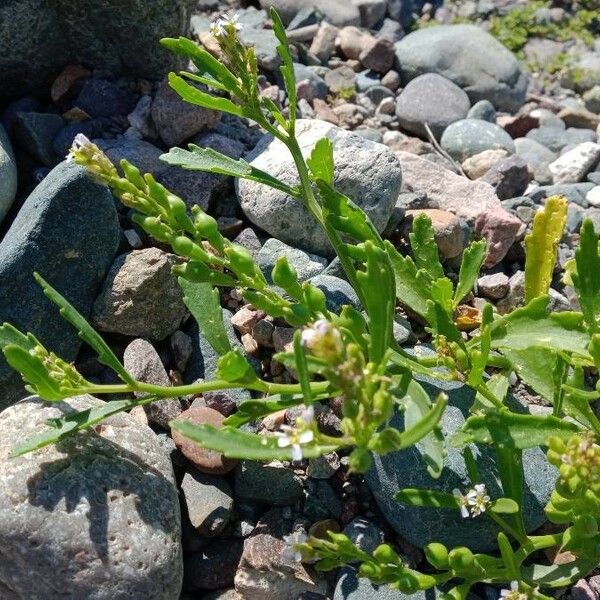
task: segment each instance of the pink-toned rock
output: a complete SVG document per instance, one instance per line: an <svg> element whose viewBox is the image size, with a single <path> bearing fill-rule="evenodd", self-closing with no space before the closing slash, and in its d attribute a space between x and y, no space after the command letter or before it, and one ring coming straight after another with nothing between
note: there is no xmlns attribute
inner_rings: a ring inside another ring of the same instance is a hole
<svg viewBox="0 0 600 600"><path fill-rule="evenodd" d="M415 155L400 151L395 153L400 160L403 176L403 191L425 192L430 200L437 202L440 209L448 211L465 220L477 234L486 238L489 244L485 264L489 268L498 263L504 256L516 238L522 226L521 221L507 212L502 206L494 190L488 183L473 181L458 175L439 165Z"/></svg>

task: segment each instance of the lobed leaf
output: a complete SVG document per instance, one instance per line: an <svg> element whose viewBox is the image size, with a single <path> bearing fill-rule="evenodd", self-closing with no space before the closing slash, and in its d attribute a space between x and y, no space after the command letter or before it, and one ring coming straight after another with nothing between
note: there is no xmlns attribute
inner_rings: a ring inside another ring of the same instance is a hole
<svg viewBox="0 0 600 600"><path fill-rule="evenodd" d="M417 267L424 270L434 280L444 277L444 272L439 257L437 243L436 245L431 219L425 214L419 214L413 219L412 231L409 235L412 252Z"/></svg>
<svg viewBox="0 0 600 600"><path fill-rule="evenodd" d="M456 308L462 299L472 290L479 273L487 252L487 243L483 240L472 242L464 251L462 257L458 282L454 293L453 302L453 307Z"/></svg>
<svg viewBox="0 0 600 600"><path fill-rule="evenodd" d="M331 140L327 138L322 138L318 140L313 149L310 156L306 161L312 175L315 180L321 180L330 186L333 186L334 178L334 169L333 144Z"/></svg>
<svg viewBox="0 0 600 600"><path fill-rule="evenodd" d="M600 255L598 247L598 236L595 232L593 224L590 219L585 219L580 230L580 246L575 252L576 269L570 274L577 293L586 324L592 334L598 333L600 329Z"/></svg>

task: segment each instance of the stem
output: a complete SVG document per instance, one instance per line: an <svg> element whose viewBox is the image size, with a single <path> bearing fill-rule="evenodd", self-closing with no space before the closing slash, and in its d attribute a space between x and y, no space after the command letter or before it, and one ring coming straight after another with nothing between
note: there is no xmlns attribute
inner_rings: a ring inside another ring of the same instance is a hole
<svg viewBox="0 0 600 600"><path fill-rule="evenodd" d="M509 534L513 537L523 546L529 543L527 536L520 533L506 522L505 520L497 515L491 511L486 511L489 517L497 523L505 532Z"/></svg>
<svg viewBox="0 0 600 600"><path fill-rule="evenodd" d="M485 398L494 404L498 408L503 408L504 406L502 402L489 390L485 384L479 384L475 389L479 393Z"/></svg>

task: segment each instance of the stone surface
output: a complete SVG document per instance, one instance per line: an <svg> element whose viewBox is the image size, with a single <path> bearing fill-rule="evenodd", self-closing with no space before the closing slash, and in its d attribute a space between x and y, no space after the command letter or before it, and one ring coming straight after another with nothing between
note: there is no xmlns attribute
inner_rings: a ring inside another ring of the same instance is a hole
<svg viewBox="0 0 600 600"><path fill-rule="evenodd" d="M526 161L521 157L517 155L513 155L492 166L482 178L482 181L489 183L494 188L499 199L504 200L516 197L522 195L526 190L530 181L530 173Z"/></svg>
<svg viewBox="0 0 600 600"><path fill-rule="evenodd" d="M335 42L339 31L338 28L325 21L323 21L320 25L310 47L310 51L324 64L330 57L335 47Z"/></svg>
<svg viewBox="0 0 600 600"><path fill-rule="evenodd" d="M547 184L552 182L552 176L549 169L549 164L555 160L557 156L553 151L535 140L525 137L514 139L516 154L524 159L533 171L534 179L541 184Z"/></svg>
<svg viewBox="0 0 600 600"><path fill-rule="evenodd" d="M427 139L425 124L429 126L434 136L439 139L448 125L454 122L465 118L470 106L469 98L463 90L447 78L434 73L428 73L417 77L409 82L399 95L396 105L396 115L402 128L410 132Z"/></svg>
<svg viewBox="0 0 600 600"><path fill-rule="evenodd" d="M150 173L157 177L164 171L170 168L166 163L162 162L159 158L163 152L159 148L148 142L141 140L122 138L107 140L93 140L115 165L119 165L121 160L125 159L139 169L142 174Z"/></svg>
<svg viewBox="0 0 600 600"><path fill-rule="evenodd" d="M335 26L340 27L348 25L360 25L361 21L360 12L358 6L346 0L260 0L260 6L267 9L274 7L280 15L284 24L288 24L300 10L306 7L314 8L323 15L325 19Z"/></svg>
<svg viewBox="0 0 600 600"><path fill-rule="evenodd" d="M196 594L190 597L195 598L199 597L203 600L244 600L233 590L225 590L221 589L233 585L237 567L243 551L243 544L241 540L228 538L215 540L207 546L203 547L202 551L186 556L184 568L185 573L184 582L184 588L190 592L203 591L201 597ZM219 589L214 595L204 591ZM181 596L183 600L190 596Z"/></svg>
<svg viewBox="0 0 600 600"><path fill-rule="evenodd" d="M258 264L268 281L271 281L271 272L276 263L277 259L281 256L286 257L289 263L296 269L299 281L304 281L321 273L327 265L327 259L313 254L307 253L301 250L288 245L275 238L269 238L259 251L257 260Z"/></svg>
<svg viewBox="0 0 600 600"><path fill-rule="evenodd" d="M125 600L132 597L159 600L178 600L182 579L181 532L178 496L171 463L152 430L123 413L111 417L93 431L80 434L22 457L9 459L8 452L17 444L43 430L48 419L63 416L63 411L70 412L100 406L105 403L88 395L49 405L36 398L29 398L0 413L0 588L8 591L8 599L40 598L58 600L66 597L96 600Z"/></svg>
<svg viewBox="0 0 600 600"><path fill-rule="evenodd" d="M526 138L534 140L545 146L552 151L557 153L567 146L580 144L586 142L597 142L597 137L593 131L586 129L574 128L562 129L552 126L542 126L531 130L527 133Z"/></svg>
<svg viewBox="0 0 600 600"><path fill-rule="evenodd" d="M3 126L0 123L0 224L13 203L17 189L17 170L13 150L8 136Z"/></svg>
<svg viewBox="0 0 600 600"><path fill-rule="evenodd" d="M515 150L514 142L508 133L500 127L486 121L475 119L463 119L453 123L446 128L440 142L443 149L455 159L462 161L486 150L497 149L503 149L512 154Z"/></svg>
<svg viewBox="0 0 600 600"><path fill-rule="evenodd" d="M114 201L108 189L93 182L83 169L71 164L62 163L49 173L26 200L0 245L0 322L9 322L23 331L34 333L43 344L66 360L74 360L81 343L74 328L61 317L58 310L45 296L33 277L35 270L72 303L84 317L88 317L97 291L117 251L120 233ZM0 407L4 407L23 396L23 386L20 377L7 366L2 356L0 360Z"/></svg>
<svg viewBox="0 0 600 600"><path fill-rule="evenodd" d="M135 339L125 349L123 357L123 363L126 369L136 380L164 387L171 387L171 382L163 364L153 345L143 339ZM150 421L168 430L170 421L176 419L186 407L178 398L163 398L143 407ZM145 393L137 393L136 397L143 397Z"/></svg>
<svg viewBox="0 0 600 600"><path fill-rule="evenodd" d="M394 492L404 488L420 488L437 490L451 493L456 488L463 490L470 487L462 451L449 445L444 467L440 479L432 479L428 473L418 445L409 449L374 458L374 465L366 476L367 482L387 520L397 532L411 543L421 548L429 542L437 541L450 547L467 546L474 551L487 551L495 549L498 529L495 524L488 518L468 519L461 518L460 511L409 506L393 500ZM534 530L545 521L543 509L549 499L556 477L556 469L547 462L543 448L532 448L523 451L524 479L524 518L528 532ZM473 401L474 393L460 383L454 382L442 382L419 378L431 398L443 390L450 396L449 404L441 420L441 429L446 438L461 427ZM481 478L491 498L501 497L502 493L496 474L497 470L493 448L485 445L471 445ZM402 427L402 417L397 413L392 420L392 426ZM514 400L512 410L527 412L520 404Z"/></svg>
<svg viewBox="0 0 600 600"><path fill-rule="evenodd" d="M27 151L31 156L42 164L49 167L54 166L57 162L53 147L53 140L65 124L61 116L49 113L25 112L19 112L14 125L15 134L21 147Z"/></svg>
<svg viewBox="0 0 600 600"><path fill-rule="evenodd" d="M236 498L277 506L284 506L293 504L303 496L302 480L292 470L281 465L259 463L252 461L241 461L235 472L235 490Z"/></svg>
<svg viewBox="0 0 600 600"><path fill-rule="evenodd" d="M434 201L440 209L450 211L471 225L475 232L487 238L488 244L488 253L486 259L486 266L491 267L502 259L515 239L522 225L521 221L504 210L493 189L489 184L477 181L473 182L427 160L406 152L398 152L404 176L404 191L422 192L426 194L429 201Z"/></svg>
<svg viewBox="0 0 600 600"><path fill-rule="evenodd" d="M404 84L424 73L437 73L448 78L465 90L472 102L487 99L499 110L514 112L524 103L527 84L527 79L513 54L490 35L478 27L471 25L445 25L418 30L411 33L396 43L396 55Z"/></svg>
<svg viewBox="0 0 600 600"><path fill-rule="evenodd" d="M338 313L344 305L350 305L360 310L360 301L357 294L349 283L343 279L331 275L327 275L323 273L314 277L309 280L310 283L323 291L326 298L327 308L331 311Z"/></svg>
<svg viewBox="0 0 600 600"><path fill-rule="evenodd" d="M100 330L133 336L161 340L178 329L186 313L182 291L170 269L179 262L176 256L155 248L149 248L142 250L136 250L119 256L112 265L99 295L94 304L92 319L94 323Z"/></svg>
<svg viewBox="0 0 600 600"><path fill-rule="evenodd" d="M467 117L468 118L483 120L493 123L496 123L496 118L497 116L496 111L492 103L488 100L482 100L475 103L468 112Z"/></svg>
<svg viewBox="0 0 600 600"><path fill-rule="evenodd" d="M245 540L243 552L235 578L235 589L244 600L297 600L304 593L326 594L327 588L325 580L320 578L310 567L294 560L282 538L291 533L292 523L283 517L282 510L272 509L262 516L252 534Z"/></svg>
<svg viewBox="0 0 600 600"><path fill-rule="evenodd" d="M498 300L506 296L509 290L509 279L507 275L501 272L493 274L485 275L477 279L476 289L477 293L492 300Z"/></svg>
<svg viewBox="0 0 600 600"><path fill-rule="evenodd" d="M435 240L437 244L441 259L450 259L459 256L462 252L465 240L463 230L459 218L447 211L435 209L406 210L407 223L406 221L407 234L412 228L412 220L417 216L423 214L430 218L434 232Z"/></svg>
<svg viewBox="0 0 600 600"><path fill-rule="evenodd" d="M370 554L381 544L384 543L384 535L382 530L373 523L368 520L361 517L356 517L343 529L343 533L348 536L359 549Z"/></svg>
<svg viewBox="0 0 600 600"><path fill-rule="evenodd" d="M66 65L78 64L105 69L117 74L126 73L141 78L157 79L170 70L182 65L175 55L160 48L159 41L162 37L174 37L187 34L189 11L193 3L188 0L132 0L124 11L121 0L108 0L100 5L89 0L58 0L52 3L41 0L6 0L0 7L0 19L3 29L0 39L0 71L3 75L3 84L0 90L0 102L25 95L30 92L48 93L51 83Z"/></svg>
<svg viewBox="0 0 600 600"><path fill-rule="evenodd" d="M410 595L406 595L388 585L374 585L368 579L357 576L355 569L346 566L340 573L333 596L333 600L431 600L435 597L424 591L419 591Z"/></svg>
<svg viewBox="0 0 600 600"><path fill-rule="evenodd" d="M461 166L466 175L471 179L478 179L482 177L494 166L509 156L507 151L503 149L497 149L493 150L486 150L466 159Z"/></svg>
<svg viewBox="0 0 600 600"><path fill-rule="evenodd" d="M559 157L548 166L552 174L554 184L577 183L584 181L587 174L594 169L600 161L600 144L590 142L586 142L575 147Z"/></svg>
<svg viewBox="0 0 600 600"><path fill-rule="evenodd" d="M400 189L402 179L400 165L391 151L381 144L371 142L353 133L345 131L323 121L311 121L299 120L296 127L299 143L304 155L308 155L319 138L328 137L334 144L335 176L335 186L365 210L377 228L382 231L388 221ZM332 250L325 237L305 208L296 200L278 191L248 180L237 180L236 189L242 208L250 220L273 236L284 242L322 256L331 256ZM292 161L282 143L266 135L246 158L253 165L290 184L296 183L296 172Z"/></svg>
<svg viewBox="0 0 600 600"><path fill-rule="evenodd" d="M164 79L160 84L152 105L151 113L153 121L162 140L169 147L178 145L202 131L211 128L219 118L219 113L184 101L169 85Z"/></svg>
<svg viewBox="0 0 600 600"><path fill-rule="evenodd" d="M363 46L362 50L358 58L364 67L373 71L380 73L385 73L391 69L394 61L394 44L384 36L380 38L369 38Z"/></svg>
<svg viewBox="0 0 600 600"><path fill-rule="evenodd" d="M222 454L202 447L195 442L176 431L172 431L172 437L177 447L184 455L197 469L203 473L214 474L222 474L230 472L237 465L237 460L225 458ZM200 407L196 408L190 408L182 412L178 418L181 420L188 420L197 425L207 424L217 428L221 426L224 419L223 415L215 410L207 407Z"/></svg>
<svg viewBox="0 0 600 600"><path fill-rule="evenodd" d="M92 79L86 80L75 102L75 106L89 115L94 118L107 117L105 118L114 117L125 116L134 108L135 98L128 90L104 79Z"/></svg>

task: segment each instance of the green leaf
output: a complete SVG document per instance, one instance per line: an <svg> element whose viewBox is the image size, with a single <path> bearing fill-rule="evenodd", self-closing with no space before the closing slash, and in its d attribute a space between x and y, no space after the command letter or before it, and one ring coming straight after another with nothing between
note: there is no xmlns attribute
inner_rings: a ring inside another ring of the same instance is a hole
<svg viewBox="0 0 600 600"><path fill-rule="evenodd" d="M179 277L178 282L184 293L183 301L198 323L202 332L211 346L219 355L223 355L231 350L231 345L224 326L223 317L223 311L220 304L218 290L213 288L209 283L197 283Z"/></svg>
<svg viewBox="0 0 600 600"><path fill-rule="evenodd" d="M498 537L498 543L501 555L508 572L509 578L514 581L519 581L520 577L521 579L519 566L515 557L515 554L506 535L502 532L499 532ZM518 512L519 507L515 502L516 508L516 512ZM492 504L491 510L495 512L493 506ZM510 499L503 498L499 500L508 500Z"/></svg>
<svg viewBox="0 0 600 600"><path fill-rule="evenodd" d="M439 257L437 245L435 241L434 232L430 218L425 214L421 213L414 218L412 227L412 231L409 235L412 252L415 262L418 268L423 270L430 275L431 279L434 280L444 277L444 272Z"/></svg>
<svg viewBox="0 0 600 600"><path fill-rule="evenodd" d="M519 505L515 501L510 498L503 497L493 501L490 507L491 511L497 514L515 514L519 512Z"/></svg>
<svg viewBox="0 0 600 600"><path fill-rule="evenodd" d="M396 501L412 506L425 507L455 509L460 509L459 499L453 494L423 489L405 488L397 492L394 497Z"/></svg>
<svg viewBox="0 0 600 600"><path fill-rule="evenodd" d="M309 371L307 361L307 357L303 347L302 346L301 335L302 335L300 330L296 330L294 333L293 342L293 347L297 377L300 384L305 404L312 404L313 402L312 394L310 386Z"/></svg>
<svg viewBox="0 0 600 600"><path fill-rule="evenodd" d="M255 181L279 190L294 197L299 197L299 192L272 176L252 166L247 162L241 159L237 160L220 153L211 148L202 148L191 143L188 150L176 147L171 149L168 153L161 155L160 159L166 163L186 169L210 172Z"/></svg>
<svg viewBox="0 0 600 600"><path fill-rule="evenodd" d="M531 347L520 350L514 350L509 348L505 348L501 351L510 361L518 377L538 394L552 404L554 395L554 387L551 375L556 365L557 356L555 352L546 348L535 347Z"/></svg>
<svg viewBox="0 0 600 600"><path fill-rule="evenodd" d="M453 307L456 308L460 302L472 289L476 281L485 257L487 249L487 243L483 240L479 241L473 242L464 250L462 257L458 280L453 299Z"/></svg>
<svg viewBox="0 0 600 600"><path fill-rule="evenodd" d="M218 359L216 374L216 378L232 383L248 383L257 381L256 374L247 360L238 349L228 351Z"/></svg>
<svg viewBox="0 0 600 600"><path fill-rule="evenodd" d="M600 329L600 253L598 249L598 236L595 232L592 220L585 219L580 230L580 244L575 253L576 269L571 275L579 300L585 321L591 333L598 333Z"/></svg>
<svg viewBox="0 0 600 600"><path fill-rule="evenodd" d="M211 95L186 82L182 77L171 72L168 77L168 81L171 88L176 91L183 100L189 103L213 110L229 113L240 117L244 116L243 108L226 98Z"/></svg>
<svg viewBox="0 0 600 600"><path fill-rule="evenodd" d="M103 364L111 369L126 383L130 385L134 383L134 379L130 376L104 340L75 308L57 291L37 273L33 273L37 282L42 288L44 294L55 304L59 307L61 316L70 323L77 331L80 338L92 348L94 349L98 356L98 360Z"/></svg>
<svg viewBox="0 0 600 600"><path fill-rule="evenodd" d="M525 238L526 261L525 266L525 302L528 303L535 298L546 295L549 289L556 260L558 244L562 236L566 222L568 204L564 196L552 196L546 200L545 208L537 212L534 217L532 231Z"/></svg>
<svg viewBox="0 0 600 600"><path fill-rule="evenodd" d="M280 448L277 444L278 437L269 435L258 435L242 431L229 426L218 429L209 425L196 425L187 420L177 420L169 422L171 429L176 431L197 443L201 446L222 453L225 457L239 459L264 461L279 460L292 460L292 451L290 447ZM303 456L307 458L313 458L330 453L338 449L338 445L320 445L313 443L302 445Z"/></svg>
<svg viewBox="0 0 600 600"><path fill-rule="evenodd" d="M279 15L273 7L270 10L270 15L273 26L273 30L278 41L277 51L282 60L282 65L280 68L287 93L288 99L290 119L293 128L296 119L297 109L297 102L296 83L292 57L290 53L284 26Z"/></svg>
<svg viewBox="0 0 600 600"><path fill-rule="evenodd" d="M468 417L461 430L452 437L452 443L458 447L469 443L500 444L505 444L521 450L528 448L547 445L548 437L555 436L565 440L575 433L580 432L580 428L576 425L553 416L544 416L513 413L507 410Z"/></svg>
<svg viewBox="0 0 600 600"><path fill-rule="evenodd" d="M51 429L38 433L13 448L10 453L11 457L20 456L57 442L79 431L88 429L112 415L122 412L139 405L147 404L157 399L156 397L148 397L141 399L116 400L104 403L103 405L66 415L66 416L50 420Z"/></svg>
<svg viewBox="0 0 600 600"><path fill-rule="evenodd" d="M317 142L311 153L310 157L306 161L314 179L316 180L321 179L330 186L333 186L334 176L333 144L329 138L320 138Z"/></svg>

